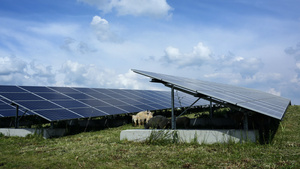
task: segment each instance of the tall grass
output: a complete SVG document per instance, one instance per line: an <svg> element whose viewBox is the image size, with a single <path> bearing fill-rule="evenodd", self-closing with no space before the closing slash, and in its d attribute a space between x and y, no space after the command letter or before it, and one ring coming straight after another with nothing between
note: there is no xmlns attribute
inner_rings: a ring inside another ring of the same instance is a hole
<svg viewBox="0 0 300 169"><path fill-rule="evenodd" d="M138 142L120 141L120 132L126 129L137 128L130 125L126 125L116 128L111 128L99 131L87 132L61 138L45 139L38 137L30 136L24 138L16 137L6 137L0 134L0 168L300 168L300 106L290 106L273 140L270 144L263 145L256 143L238 143L230 142L226 144L213 144L209 145L192 143L177 143L162 141L164 142Z"/></svg>

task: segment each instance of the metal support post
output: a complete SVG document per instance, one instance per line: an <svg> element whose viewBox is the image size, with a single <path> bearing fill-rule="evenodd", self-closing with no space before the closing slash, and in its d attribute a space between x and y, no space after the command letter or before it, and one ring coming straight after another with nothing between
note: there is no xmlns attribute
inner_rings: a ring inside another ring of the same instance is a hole
<svg viewBox="0 0 300 169"><path fill-rule="evenodd" d="M18 128L19 126L18 114L19 112L19 107L20 106L16 105L16 111L15 124L15 128Z"/></svg>
<svg viewBox="0 0 300 169"><path fill-rule="evenodd" d="M248 115L245 111L244 116L244 120L243 127L245 131L248 131Z"/></svg>
<svg viewBox="0 0 300 169"><path fill-rule="evenodd" d="M174 112L174 108L175 110L174 105L174 85L172 85L171 90L171 99L172 113L172 128L173 130L176 129L176 118Z"/></svg>
<svg viewBox="0 0 300 169"><path fill-rule="evenodd" d="M211 119L213 116L213 110L212 105L212 101L210 101L210 110L209 115Z"/></svg>

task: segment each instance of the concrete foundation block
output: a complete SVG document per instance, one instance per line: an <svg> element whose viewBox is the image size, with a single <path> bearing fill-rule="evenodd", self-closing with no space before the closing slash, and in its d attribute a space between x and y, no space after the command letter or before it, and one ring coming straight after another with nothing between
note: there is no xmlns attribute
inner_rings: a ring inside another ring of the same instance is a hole
<svg viewBox="0 0 300 169"><path fill-rule="evenodd" d="M12 128L0 128L0 133L4 134L6 136L14 136L25 137L30 134L35 134L42 135L45 139L53 137L59 137L64 136L66 132L65 129L34 129L20 128L16 129Z"/></svg>
<svg viewBox="0 0 300 169"><path fill-rule="evenodd" d="M179 143L180 142L185 142L187 143L196 142L200 144L226 143L231 142L243 142L247 141L252 142L256 142L258 138L258 132L255 130L243 131L245 130L165 130L155 129L151 130L147 129L132 129L130 130L125 130L121 131L120 136L120 140L137 141L145 141L149 138L151 134L155 134L157 139L159 139L160 138L156 135L160 135L164 137L162 138L169 139L173 139L173 134L176 133L178 138Z"/></svg>

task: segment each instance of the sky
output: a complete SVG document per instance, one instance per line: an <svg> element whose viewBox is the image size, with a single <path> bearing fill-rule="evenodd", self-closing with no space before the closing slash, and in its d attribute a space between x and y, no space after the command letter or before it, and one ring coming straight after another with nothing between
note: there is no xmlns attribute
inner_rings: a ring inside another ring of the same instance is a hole
<svg viewBox="0 0 300 169"><path fill-rule="evenodd" d="M201 80L215 82L256 89L290 99L293 104L300 105L300 23L299 0L153 0L27 0L0 0L0 85L59 86L134 89L170 90L161 84L150 83L149 78L133 73L130 69L135 69Z"/></svg>

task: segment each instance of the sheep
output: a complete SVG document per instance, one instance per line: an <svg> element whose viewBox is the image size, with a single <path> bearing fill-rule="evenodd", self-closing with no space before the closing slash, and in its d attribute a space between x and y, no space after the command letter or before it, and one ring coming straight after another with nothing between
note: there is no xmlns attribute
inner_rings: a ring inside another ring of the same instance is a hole
<svg viewBox="0 0 300 169"><path fill-rule="evenodd" d="M154 116L154 117L150 119L148 123L144 125L144 128L147 129L151 128L154 129L154 128L161 129L169 128L170 126L170 122L166 117L159 115L158 116Z"/></svg>
<svg viewBox="0 0 300 169"><path fill-rule="evenodd" d="M143 126L145 119L147 124L148 122L153 116L152 112L148 111L142 111L136 114L136 116L138 121L139 127L142 123Z"/></svg>
<svg viewBox="0 0 300 169"><path fill-rule="evenodd" d="M132 120L134 124L135 127L137 124L137 120L138 120L136 115L132 115Z"/></svg>

